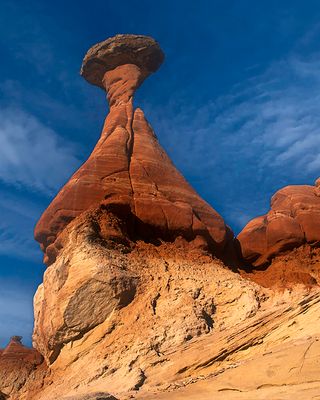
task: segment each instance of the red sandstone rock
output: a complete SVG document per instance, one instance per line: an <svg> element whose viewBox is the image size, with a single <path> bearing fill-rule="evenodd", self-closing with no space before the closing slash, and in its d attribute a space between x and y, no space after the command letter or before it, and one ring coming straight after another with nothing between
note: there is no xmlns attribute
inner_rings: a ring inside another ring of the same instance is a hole
<svg viewBox="0 0 320 400"><path fill-rule="evenodd" d="M298 284L310 287L320 284L320 248L314 248L307 244L305 244L297 248L280 254L274 257L266 268L257 269L250 271L240 271L242 276L255 282L264 287L273 288L292 288Z"/></svg>
<svg viewBox="0 0 320 400"><path fill-rule="evenodd" d="M61 190L42 216L35 229L35 237L45 252L45 262L50 265L55 259L61 245L57 237L69 222L84 211L102 204L111 207L124 217L133 221L132 230L137 238L150 239L150 237L171 241L180 236L189 241L204 242L216 255L221 255L228 240L233 240L233 235L219 214L203 201L177 170L159 143L152 129L141 110L133 108L133 96L135 91L147 76L158 68L164 57L159 45L150 37L130 35L118 35L92 47L86 55L80 72L89 82L107 89L110 112L106 119L99 141L88 159Z"/></svg>
<svg viewBox="0 0 320 400"><path fill-rule="evenodd" d="M39 354L37 350L28 348L23 345L21 341L23 337L19 336L13 336L10 341L6 348L1 351L0 356L0 363L13 361L14 362L19 361L32 364L37 365L41 363L43 359L41 355Z"/></svg>
<svg viewBox="0 0 320 400"><path fill-rule="evenodd" d="M21 389L27 380L37 367L41 365L43 361L43 358L37 350L25 347L21 342L21 336L13 336L5 349L0 352L0 391L8 395L12 392L16 392Z"/></svg>
<svg viewBox="0 0 320 400"><path fill-rule="evenodd" d="M271 199L271 209L266 215L256 218L249 222L238 236L241 248L242 255L245 261L256 267L260 267L269 263L274 257L287 250L295 248L307 243L311 245L320 245L320 203L319 188L320 182L319 178L314 186L302 185L292 186L288 186L278 191Z"/></svg>

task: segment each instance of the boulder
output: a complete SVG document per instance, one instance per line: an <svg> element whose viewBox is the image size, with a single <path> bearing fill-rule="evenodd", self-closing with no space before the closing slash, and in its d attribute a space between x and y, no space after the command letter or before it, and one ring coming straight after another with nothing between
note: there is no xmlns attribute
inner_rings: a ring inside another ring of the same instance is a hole
<svg viewBox="0 0 320 400"><path fill-rule="evenodd" d="M255 218L247 224L237 237L240 244L242 256L245 262L250 264L255 267L259 268L269 264L272 259L282 253L305 244L317 247L320 243L320 195L319 191L320 181L318 178L314 186L308 185L298 185L285 187L278 191L271 199L271 209L266 215Z"/></svg>

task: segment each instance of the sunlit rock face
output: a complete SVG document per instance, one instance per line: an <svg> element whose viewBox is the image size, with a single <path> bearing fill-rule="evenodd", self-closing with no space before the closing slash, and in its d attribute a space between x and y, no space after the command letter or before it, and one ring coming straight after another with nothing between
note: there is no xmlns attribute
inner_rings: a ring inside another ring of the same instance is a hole
<svg viewBox="0 0 320 400"><path fill-rule="evenodd" d="M234 392L245 392L249 399L277 398L276 388L285 386L287 392L316 393L320 388L317 378L317 360L320 355L319 337L320 297L318 288L310 288L302 275L289 290L280 291L267 289L231 271L223 263L197 248L193 248L183 239L157 245L140 240L130 249L121 241L112 241L104 236L103 227L107 226L123 233L122 219L109 214L104 207L84 212L70 223L61 235L63 244L56 261L46 269L43 282L35 295L35 314L34 345L44 356L50 371L35 399L40 400L68 399L72 400L95 399L95 393L103 391L111 394L117 399L173 399L189 398L210 399L209 395L225 400L231 399ZM193 384L203 386L209 397L195 391ZM250 370L250 380L245 374Z"/></svg>
<svg viewBox="0 0 320 400"><path fill-rule="evenodd" d="M256 314L263 294L257 285L246 281L225 267L222 262L196 248L191 249L188 243L182 239L172 243L163 243L156 245L139 240L129 252L126 245L106 239L99 226L109 225L118 226L114 216L111 221L106 219L106 211L102 208L85 212L71 222L63 232L63 246L56 260L45 272L44 279L35 296L35 326L33 338L34 345L44 356L55 382L55 386L46 388L39 398L50 399L49 394L57 397L65 393L67 381L70 392L76 392L80 381L84 390L91 386L97 391L101 385L117 397L126 393L140 390L155 365L165 363L167 354L205 335L227 328Z"/></svg>
<svg viewBox="0 0 320 400"><path fill-rule="evenodd" d="M272 261L272 259L286 251L293 249L306 244L317 247L320 243L320 182L318 178L314 186L305 185L287 186L278 191L271 199L271 209L266 215L256 218L249 222L238 236L240 244L242 255L245 261L257 268L265 266Z"/></svg>
<svg viewBox="0 0 320 400"><path fill-rule="evenodd" d="M219 214L200 198L175 167L159 143L152 129L141 110L133 108L133 96L136 89L149 74L157 70L164 57L159 45L152 38L135 35L118 35L92 47L84 58L81 73L90 83L100 86L107 91L110 110L105 122L99 141L88 159L61 190L42 216L35 229L35 236L45 253L45 262L49 265L55 260L61 246L58 236L69 222L84 211L102 204L111 207L132 222L132 230L137 238L172 241L181 236L188 241L200 246L208 247L215 255L222 256L228 242L232 242L233 235Z"/></svg>

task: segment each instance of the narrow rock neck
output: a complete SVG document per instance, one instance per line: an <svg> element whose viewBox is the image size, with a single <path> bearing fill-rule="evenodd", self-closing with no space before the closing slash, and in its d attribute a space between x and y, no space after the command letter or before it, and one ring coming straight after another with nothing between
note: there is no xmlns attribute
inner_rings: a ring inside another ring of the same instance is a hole
<svg viewBox="0 0 320 400"><path fill-rule="evenodd" d="M107 96L110 108L129 103L132 103L135 90L138 88L147 76L148 74L143 70L136 65L132 64L124 64L126 65L121 65L112 70L106 72L103 79L103 83L107 92Z"/></svg>

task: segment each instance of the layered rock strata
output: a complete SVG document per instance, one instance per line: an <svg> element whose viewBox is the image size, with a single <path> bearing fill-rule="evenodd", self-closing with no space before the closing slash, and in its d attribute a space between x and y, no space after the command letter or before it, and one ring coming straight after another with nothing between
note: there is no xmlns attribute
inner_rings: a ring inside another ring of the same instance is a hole
<svg viewBox="0 0 320 400"><path fill-rule="evenodd" d="M110 238L119 241L125 241L129 237L133 241L141 238L148 241L156 241L160 239L172 241L180 236L196 245L209 247L213 253L221 256L228 241L232 241L233 235L219 214L200 198L177 170L159 143L150 125L146 120L142 110L133 108L133 96L135 91L147 76L159 67L164 57L159 45L149 37L133 35L118 35L92 47L84 58L81 73L85 79L107 91L110 111L105 121L101 136L91 155L61 190L42 216L35 229L35 236L45 253L45 263L49 265L54 262L61 247L59 235L72 219L88 209L103 205L126 221L126 234L105 226L105 232Z"/></svg>
<svg viewBox="0 0 320 400"><path fill-rule="evenodd" d="M271 199L271 210L265 215L254 219L247 224L237 237L240 244L242 256L246 263L256 268L261 268L267 265L277 256L287 251L303 245L308 245L312 247L317 247L320 243L320 179L318 179L314 186L304 185L288 186L278 191Z"/></svg>
<svg viewBox="0 0 320 400"><path fill-rule="evenodd" d="M56 261L46 269L43 282L35 295L35 317L34 344L44 356L50 371L50 379L54 381L54 385L45 385L35 398L48 400L105 391L121 399L127 398L130 393L133 397L144 387L156 366L161 370L169 367L168 356L180 347L189 346L195 339L232 327L257 313L265 296L258 285L245 280L225 267L222 262L197 249L193 249L183 240L157 245L139 240L130 252L125 246L105 240L98 226L105 224L105 209L85 211L65 228L63 235L63 246Z"/></svg>
<svg viewBox="0 0 320 400"><path fill-rule="evenodd" d="M156 245L139 241L130 253L125 246L106 241L97 228L104 210L85 211L64 230L64 245L57 259L47 270L35 298L35 321L34 342L49 364L51 386L46 383L36 395L36 400L51 400L64 397L79 400L97 392L111 393L117 399L208 398L235 399L234 394L242 392L242 399L278 398L281 391L314 393L319 389L317 361L320 354L319 339L320 298L318 289L305 287L304 282L281 292L266 289L232 272L220 261L197 249L192 249L184 240ZM245 371L250 371L250 377L244 379Z"/></svg>
<svg viewBox="0 0 320 400"><path fill-rule="evenodd" d="M37 350L28 348L22 344L20 336L13 336L6 348L0 351L0 399L7 399L11 394L15 394L22 390L30 378L36 379L40 377L40 381L44 374L46 367L43 363L43 357Z"/></svg>

